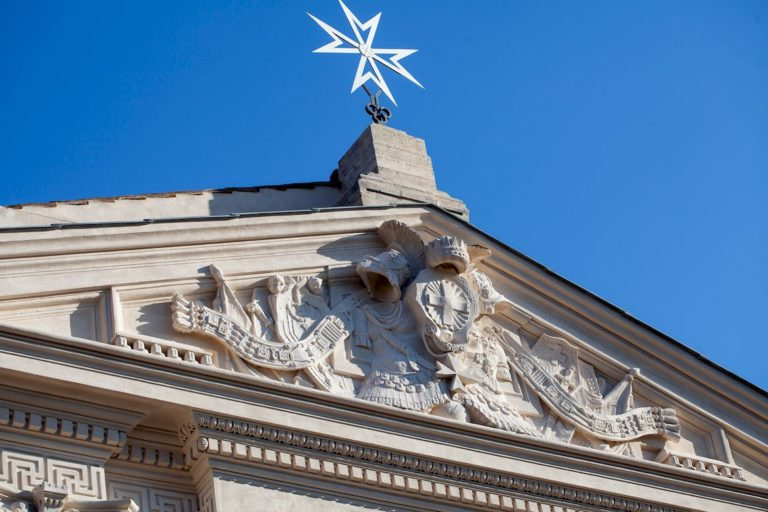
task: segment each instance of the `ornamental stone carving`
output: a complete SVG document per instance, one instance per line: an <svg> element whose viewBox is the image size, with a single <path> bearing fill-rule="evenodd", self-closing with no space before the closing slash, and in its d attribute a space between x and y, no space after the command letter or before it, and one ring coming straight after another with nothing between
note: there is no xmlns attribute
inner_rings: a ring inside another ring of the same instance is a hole
<svg viewBox="0 0 768 512"><path fill-rule="evenodd" d="M496 314L512 302L497 291L478 265L491 254L485 246L469 245L453 236L441 236L425 244L414 230L398 221L387 221L377 231L386 249L377 255L367 255L355 266L362 286L331 304L327 286L319 276L275 275L268 278L266 301L256 288L249 303L241 305L219 268L209 267L219 289L211 307L176 294L172 300L172 320L175 330L216 338L258 371L292 372L318 388L385 405L476 423L525 435L569 442L578 434L589 441L589 446L617 451L626 443L649 435L674 440L679 438L679 423L674 409L659 407L635 407L632 389L635 369L609 390L595 372L580 356L579 348L565 339L545 333L532 341L494 321ZM360 369L349 372L344 365Z"/></svg>
<svg viewBox="0 0 768 512"><path fill-rule="evenodd" d="M582 505L620 512L678 512L678 509L649 503L607 492L588 490L567 485L532 479L496 470L486 470L442 459L417 456L388 447L377 447L239 419L194 412L191 418L179 427L179 437L190 460L201 461L207 457L226 458L242 464L278 467L282 470L310 474L319 479L336 480L342 483L403 492L453 503L460 502L472 507L510 510L542 510L584 512ZM201 493L201 503L207 503L209 490ZM549 505L553 499L560 505Z"/></svg>
<svg viewBox="0 0 768 512"><path fill-rule="evenodd" d="M34 488L32 492L33 501L38 512L59 512L68 496L68 490L66 486L58 486L44 481Z"/></svg>

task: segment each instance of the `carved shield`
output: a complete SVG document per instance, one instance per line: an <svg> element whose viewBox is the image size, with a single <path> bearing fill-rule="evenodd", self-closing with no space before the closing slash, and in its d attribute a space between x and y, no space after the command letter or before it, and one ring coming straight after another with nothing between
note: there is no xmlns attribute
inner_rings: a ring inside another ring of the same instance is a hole
<svg viewBox="0 0 768 512"><path fill-rule="evenodd" d="M420 320L423 332L436 335L442 342L454 345L466 344L468 333L473 323L478 318L478 297L466 279L461 275L436 269L427 269L422 271L406 293L410 308Z"/></svg>
<svg viewBox="0 0 768 512"><path fill-rule="evenodd" d="M473 301L469 290L464 285L458 277L450 280L442 279L426 283L422 289L421 300L427 314L434 324L444 331L455 333L464 330L470 323L472 319L471 305Z"/></svg>

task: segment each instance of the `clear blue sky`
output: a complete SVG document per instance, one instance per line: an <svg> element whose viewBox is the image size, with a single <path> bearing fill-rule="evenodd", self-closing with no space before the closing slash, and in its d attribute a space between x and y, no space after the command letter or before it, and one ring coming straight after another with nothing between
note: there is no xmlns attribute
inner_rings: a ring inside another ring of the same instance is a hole
<svg viewBox="0 0 768 512"><path fill-rule="evenodd" d="M763 388L768 388L768 109L768 1L475 1L350 0L346 3L363 21L383 10L376 45L420 49L402 62L426 87L425 91L390 73L384 75L399 103L390 125L426 139L441 188L467 201L473 224ZM328 42L328 36L305 15L306 10L338 28L347 29L337 1L164 2L0 1L0 204L166 191L324 180L366 124L363 93L349 94L357 59L351 56L311 54L311 50Z"/></svg>

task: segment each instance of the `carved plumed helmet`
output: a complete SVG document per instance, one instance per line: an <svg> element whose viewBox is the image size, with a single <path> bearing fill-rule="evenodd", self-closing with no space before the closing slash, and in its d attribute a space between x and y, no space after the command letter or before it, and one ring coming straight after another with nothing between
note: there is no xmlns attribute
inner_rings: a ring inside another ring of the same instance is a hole
<svg viewBox="0 0 768 512"><path fill-rule="evenodd" d="M396 249L389 249L376 256L367 256L357 265L356 270L372 297L383 302L397 302L401 297L401 287L411 275L411 270L407 258Z"/></svg>
<svg viewBox="0 0 768 512"><path fill-rule="evenodd" d="M457 273L461 274L466 270L470 262L470 259L466 243L458 238L451 236L443 236L435 239L428 244L426 248L426 262L428 266L434 268L443 267L447 267L455 269Z"/></svg>
<svg viewBox="0 0 768 512"><path fill-rule="evenodd" d="M407 282L409 278L413 277L424 268L424 244L420 237L412 228L401 222L392 220L383 223L378 230L379 237L384 242L388 250L376 256L366 256L355 269L373 298L385 302L394 302L401 299L402 288Z"/></svg>

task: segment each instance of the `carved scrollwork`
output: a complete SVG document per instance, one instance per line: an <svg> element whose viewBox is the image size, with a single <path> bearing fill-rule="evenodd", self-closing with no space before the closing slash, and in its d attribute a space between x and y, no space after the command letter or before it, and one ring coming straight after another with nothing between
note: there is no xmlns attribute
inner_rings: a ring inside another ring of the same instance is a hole
<svg viewBox="0 0 768 512"><path fill-rule="evenodd" d="M274 306L273 314L276 339L272 340L255 334L253 326L237 320L232 311L238 308L219 306L219 310L195 303L179 295L174 296L171 303L173 327L180 332L197 333L212 337L224 342L246 361L257 366L283 370L294 370L307 368L325 359L337 345L349 337L352 329L351 311L364 301L365 296L362 292L349 296L332 310L325 306L327 314L321 317L303 314L302 306L307 306L299 299L291 299L291 309L287 312L280 308L287 307L288 299L284 295L289 294L301 297L295 290L288 290L280 285L270 297L270 304ZM278 283L284 283L282 276L273 276ZM320 308L310 304L310 308L317 312Z"/></svg>
<svg viewBox="0 0 768 512"><path fill-rule="evenodd" d="M301 371L316 388L386 405L468 421L525 435L569 441L577 431L598 443L623 443L654 434L672 440L679 438L679 423L674 409L655 407L634 407L632 384L634 371L605 394L593 367L582 360L577 347L560 337L544 334L537 340L527 341L490 320L502 308L513 307L511 301L494 289L491 279L479 269L481 262L491 254L489 249L448 236L439 237L426 244L414 230L398 221L387 221L377 231L386 249L378 254L365 256L355 268L365 289L344 296L331 308L324 281L316 276L272 275L267 281L267 301L254 289L252 301L241 307L220 270L211 265L211 273L219 288L212 307L177 296L172 299L173 326L177 331L202 334L220 340L252 366L281 371ZM362 361L355 372L344 366L357 357ZM531 403L521 408L526 395Z"/></svg>

